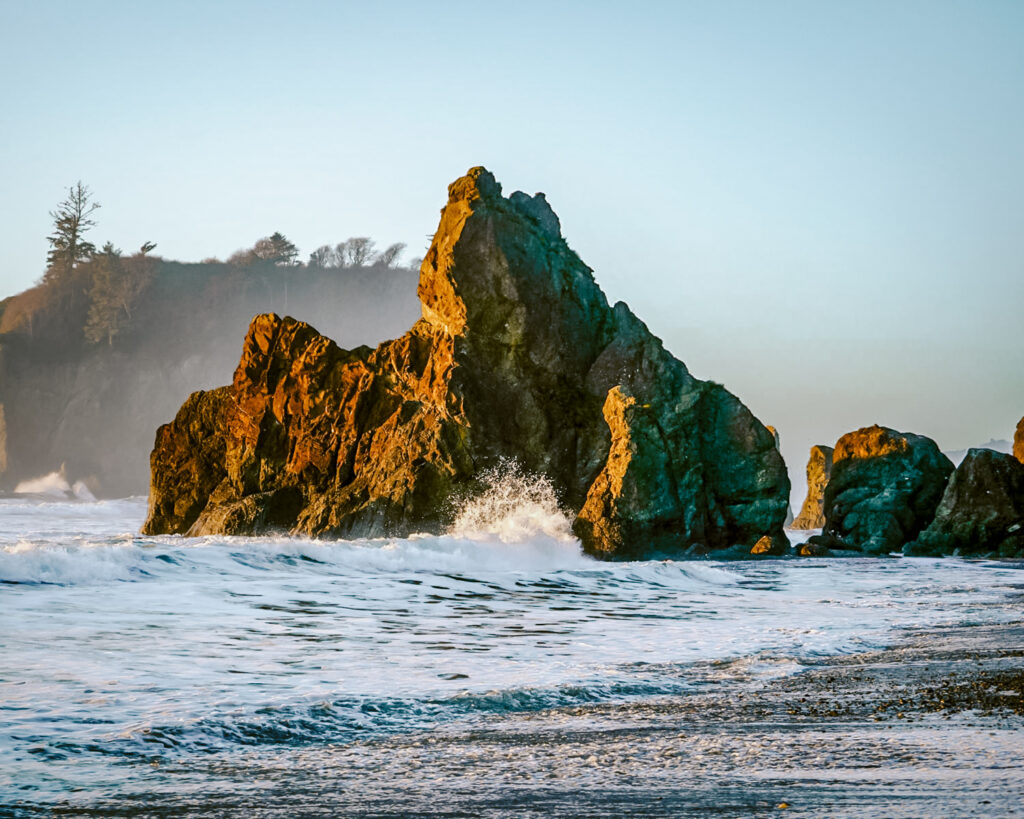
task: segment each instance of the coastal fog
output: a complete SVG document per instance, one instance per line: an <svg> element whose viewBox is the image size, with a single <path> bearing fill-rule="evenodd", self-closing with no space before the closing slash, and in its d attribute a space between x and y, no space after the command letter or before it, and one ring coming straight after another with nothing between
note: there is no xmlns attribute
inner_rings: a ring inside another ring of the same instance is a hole
<svg viewBox="0 0 1024 819"><path fill-rule="evenodd" d="M0 303L0 488L12 490L21 482L56 471L70 484L80 481L97 497L115 497L146 493L149 480L149 456L157 427L172 420L184 400L193 392L230 383L249 323L255 314L273 312L305 320L347 349L400 335L419 315L416 287L417 271L411 267L366 263L344 267L286 266L249 258L243 264L216 262L187 264L138 255L117 260L125 275L140 283L113 320L96 331L96 294L103 258L78 266L66 280L45 283Z"/></svg>

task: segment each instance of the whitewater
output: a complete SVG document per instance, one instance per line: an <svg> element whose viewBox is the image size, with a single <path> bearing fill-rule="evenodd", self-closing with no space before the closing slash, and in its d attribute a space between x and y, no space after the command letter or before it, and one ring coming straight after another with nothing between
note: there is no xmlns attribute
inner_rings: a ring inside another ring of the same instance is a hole
<svg viewBox="0 0 1024 819"><path fill-rule="evenodd" d="M952 559L798 559L605 563L583 555L549 489L535 482L507 478L464 506L449 534L335 542L291 537L142 537L146 499L89 500L73 489L0 497L0 807L55 807L100 815L118 800L184 800L201 809L206 800L295 786L306 793L330 771L359 772L358 787L379 794L430 782L424 750L443 737L479 790L503 763L485 739L496 726L534 743L540 730L585 731L601 723L601 708L677 701L736 679L750 683L794 675L815 659L882 648L916 629L1011 621L1019 617L1020 564ZM593 740L580 739L580 754L569 754L559 763L582 781L594 771Z"/></svg>

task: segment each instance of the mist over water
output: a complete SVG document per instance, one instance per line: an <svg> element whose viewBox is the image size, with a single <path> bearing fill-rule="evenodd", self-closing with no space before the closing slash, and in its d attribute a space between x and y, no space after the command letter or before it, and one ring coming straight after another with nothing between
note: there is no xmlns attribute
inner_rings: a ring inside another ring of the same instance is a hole
<svg viewBox="0 0 1024 819"><path fill-rule="evenodd" d="M324 754L356 742L385 754L392 739L441 730L465 730L501 715L540 713L554 709L679 697L735 675L763 678L796 672L810 658L883 646L903 628L1012 618L1009 593L1020 574L1011 565L953 560L858 560L854 571L842 560L602 563L583 556L548 484L506 470L494 473L482 494L466 500L449 534L373 540L321 541L298 538L142 537L136 534L145 514L144 498L94 502L23 496L0 499L0 638L3 727L0 731L0 802L71 800L144 792L174 793L187 780L212 788L217 765L236 766L253 753L289 767L291 777L313 776Z"/></svg>

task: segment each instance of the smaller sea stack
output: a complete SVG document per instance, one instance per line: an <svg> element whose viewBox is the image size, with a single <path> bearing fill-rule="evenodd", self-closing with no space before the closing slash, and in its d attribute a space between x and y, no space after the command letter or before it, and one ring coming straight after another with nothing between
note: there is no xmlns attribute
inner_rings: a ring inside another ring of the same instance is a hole
<svg viewBox="0 0 1024 819"><path fill-rule="evenodd" d="M792 523L791 528L800 530L821 529L825 526L824 495L832 470L833 458L833 448L825 445L816 445L811 448L806 470L807 486L807 494L800 513Z"/></svg>
<svg viewBox="0 0 1024 819"><path fill-rule="evenodd" d="M904 552L913 555L944 555L956 553L967 556L1024 557L1024 464L1009 455L982 448L969 449L965 458L952 474L932 522Z"/></svg>
<svg viewBox="0 0 1024 819"><path fill-rule="evenodd" d="M930 438L875 425L848 433L839 439L834 449L832 472L824 493L825 524L823 535L839 547L858 549L868 554L882 554L901 549L932 522L954 465Z"/></svg>

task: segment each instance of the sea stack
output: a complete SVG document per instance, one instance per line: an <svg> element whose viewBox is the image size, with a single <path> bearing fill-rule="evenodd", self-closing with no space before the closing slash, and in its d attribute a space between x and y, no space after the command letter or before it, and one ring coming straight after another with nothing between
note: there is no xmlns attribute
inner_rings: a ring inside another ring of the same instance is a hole
<svg viewBox="0 0 1024 819"><path fill-rule="evenodd" d="M173 422L160 428L153 451L148 533L235 534L282 530L321 536L372 536L443 530L458 499L476 490L483 472L505 464L549 479L588 553L607 558L632 558L731 548L782 551L786 542L781 529L788 505L789 479L771 433L723 386L695 378L622 302L610 307L589 269L562 239L559 220L542 194L502 196L500 184L482 167L452 183L435 237L421 267L418 291L423 315L403 337L376 347L343 350L301 321L265 314L252 320L232 385L190 397Z"/></svg>
<svg viewBox="0 0 1024 819"><path fill-rule="evenodd" d="M820 529L825 526L824 501L825 489L831 475L833 460L833 448L822 445L816 445L811 448L806 470L807 494L800 513L792 523L791 528L801 530Z"/></svg>
<svg viewBox="0 0 1024 819"><path fill-rule="evenodd" d="M1024 557L1024 465L1012 456L982 448L970 449L952 474L932 522L903 552L913 555L943 555L955 553L967 556Z"/></svg>
<svg viewBox="0 0 1024 819"><path fill-rule="evenodd" d="M848 433L840 438L834 449L832 472L824 493L825 524L823 535L839 547L858 549L869 554L882 554L901 549L931 523L953 468L952 463L930 438L875 425Z"/></svg>

